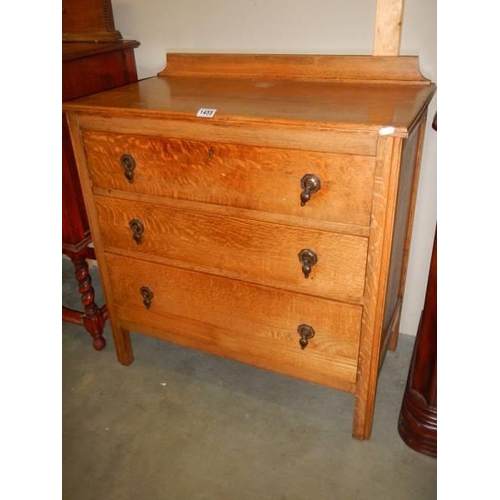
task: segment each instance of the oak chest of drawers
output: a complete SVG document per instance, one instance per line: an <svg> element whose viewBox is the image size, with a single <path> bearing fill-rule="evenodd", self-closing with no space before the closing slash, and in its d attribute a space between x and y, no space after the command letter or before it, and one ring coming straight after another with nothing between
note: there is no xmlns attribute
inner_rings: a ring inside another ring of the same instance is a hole
<svg viewBox="0 0 500 500"><path fill-rule="evenodd" d="M353 435L362 440L370 437L378 376L386 350L396 346L427 107L436 88L419 73L416 57L168 54L166 68L155 77L83 99L65 105L105 293L118 360L125 365L133 362L130 331L149 335L355 394Z"/></svg>

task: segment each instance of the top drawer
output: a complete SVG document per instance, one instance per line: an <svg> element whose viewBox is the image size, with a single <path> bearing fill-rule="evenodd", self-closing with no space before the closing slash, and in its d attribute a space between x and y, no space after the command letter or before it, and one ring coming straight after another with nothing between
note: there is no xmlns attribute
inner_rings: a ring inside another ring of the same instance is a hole
<svg viewBox="0 0 500 500"><path fill-rule="evenodd" d="M375 160L371 157L217 143L213 143L86 131L83 137L91 179L94 187L163 196L171 198L305 217L326 221L346 223L368 226L370 218ZM319 184L319 190L310 193L312 187Z"/></svg>

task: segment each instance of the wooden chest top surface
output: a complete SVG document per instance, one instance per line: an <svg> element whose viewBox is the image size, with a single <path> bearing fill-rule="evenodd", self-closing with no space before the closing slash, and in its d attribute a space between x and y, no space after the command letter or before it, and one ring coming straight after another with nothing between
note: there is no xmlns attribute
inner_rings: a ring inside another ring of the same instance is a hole
<svg viewBox="0 0 500 500"><path fill-rule="evenodd" d="M435 92L435 85L416 74L413 80L406 74L398 75L396 71L387 71L378 78L370 67L378 58L366 58L367 69L361 69L354 73L345 73L342 65L337 64L340 56L324 56L326 65L332 61L331 74L319 71L320 60L317 68L301 69L299 63L297 75L281 75L273 69L266 73L265 67L257 66L240 76L228 63L226 72L223 63L217 67L223 74L210 76L208 72L190 73L184 69L176 71L175 63L170 71L165 70L157 76L124 87L76 101L65 106L66 111L83 111L108 116L142 115L147 117L180 118L190 120L200 120L197 114L201 108L217 109L213 118L205 118L213 123L230 121L292 123L313 123L318 126L357 131L378 132L384 127L393 127L392 134L406 136Z"/></svg>

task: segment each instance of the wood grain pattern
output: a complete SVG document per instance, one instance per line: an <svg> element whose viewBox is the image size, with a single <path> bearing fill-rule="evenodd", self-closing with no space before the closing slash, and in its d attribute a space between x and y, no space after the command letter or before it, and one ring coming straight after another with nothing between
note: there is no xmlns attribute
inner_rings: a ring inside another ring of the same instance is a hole
<svg viewBox="0 0 500 500"><path fill-rule="evenodd" d="M202 212L208 210L212 213L222 216L266 222L273 224L279 224L294 227L300 227L304 229L310 229L354 236L368 237L370 233L369 227L343 223L332 222L316 219L277 213L259 211L242 208L195 202L164 197L153 195L129 192L105 188L101 188L95 187L92 192L97 196L112 197L118 199L156 204L171 207L178 210L201 210Z"/></svg>
<svg viewBox="0 0 500 500"><path fill-rule="evenodd" d="M329 82L333 81L350 82L402 82L427 85L429 82L419 73L418 58L414 56L404 56L397 59L390 57L327 55L279 54L258 54L168 53L166 59L166 67L157 74L162 77L181 77L214 78L220 79L221 75L244 79L272 80ZM383 54L392 56L396 54Z"/></svg>
<svg viewBox="0 0 500 500"><path fill-rule="evenodd" d="M380 349L382 338L382 328L385 305L388 274L392 240L392 230L395 214L397 183L399 175L399 165L402 143L402 139L391 137L380 137L379 142L378 160L376 169L370 239L365 286L366 299L362 322L358 370L358 376L353 423L353 436L359 439L369 439L371 434L376 391L378 382Z"/></svg>
<svg viewBox="0 0 500 500"><path fill-rule="evenodd" d="M94 349L101 350L106 344L103 333L107 313L105 304L98 307L94 300L94 292L91 276L85 259L95 259L94 249L90 246L92 238L85 208L66 119L63 112L62 121L62 250L71 260L75 269L75 276L81 296L82 307L78 309L62 306L62 320L81 325L93 336ZM102 44L90 43L62 43L62 97L63 101L80 97L96 92L137 81L136 68L133 49L140 44L135 41L115 41ZM92 14L88 8L92 2L65 2L63 8L71 3L71 7L83 14ZM88 78L89 73L95 77Z"/></svg>
<svg viewBox="0 0 500 500"><path fill-rule="evenodd" d="M63 86L62 90L63 100L66 101L128 84L137 81L137 73L135 59L133 50L140 45L138 41L117 41L103 44L67 42L63 44L63 54L62 76ZM84 78L90 74L99 75L94 78Z"/></svg>
<svg viewBox="0 0 500 500"><path fill-rule="evenodd" d="M105 252L103 244L96 210L92 192L92 186L91 181L87 167L85 153L78 118L76 115L68 114L67 118L69 130L83 195L85 206L92 232L92 237L95 249L95 253L99 266L101 279L107 307L109 321L111 325L111 329L116 352L119 362L125 365L131 364L134 358L129 331L123 328L120 322L118 313L114 306L114 297L105 260Z"/></svg>
<svg viewBox="0 0 500 500"><path fill-rule="evenodd" d="M406 257L406 242L409 226L410 212L412 205L413 184L416 166L416 157L419 145L418 139L419 135L419 128L412 131L409 138L403 141L401 158L401 162L394 222L392 247L388 271L388 280L386 294L385 312L384 316L382 345L386 344L385 339L388 333L388 327L396 307L402 296L401 284L404 276L403 269ZM381 352L381 357L385 356L385 352Z"/></svg>
<svg viewBox="0 0 500 500"><path fill-rule="evenodd" d="M91 225L96 234L96 249L109 302L111 322L119 360L125 364L132 360L129 331L139 332L296 377L354 393L353 437L370 439L378 379L385 351L397 337L410 240L426 111L436 87L418 76L402 57L376 59L292 57L229 57L174 56L161 76L68 104L66 108ZM300 207L300 178L307 172L321 177L321 190ZM303 277L297 253L303 247L317 251L319 259L307 280ZM132 154L136 161L133 183L125 178L119 159L123 153ZM317 332L303 351L300 347L297 325L309 323ZM131 218L142 219L145 230L140 246L134 241L128 224ZM217 107L216 115L209 120L195 117L199 107ZM149 309L144 306L140 286L147 286L155 293ZM271 77L262 78L261 62Z"/></svg>
<svg viewBox="0 0 500 500"><path fill-rule="evenodd" d="M363 82L343 83L331 78L324 82L295 81L284 78L271 81L229 77L224 73L218 78L205 77L203 73L196 77L178 76L150 78L122 88L67 104L64 109L86 111L102 115L127 116L140 114L152 117L159 116L171 118L180 117L194 121L201 121L195 115L200 108L214 108L218 110L210 122L215 123L237 120L241 123L280 123L298 120L304 125L331 127L353 131L361 130L377 134L381 127L393 126L396 134L404 134L434 93L436 87L427 80L402 84L397 81L381 84ZM392 64L404 68L405 58L391 58ZM357 60L354 56L351 63L355 65Z"/></svg>
<svg viewBox="0 0 500 500"><path fill-rule="evenodd" d="M164 196L172 198L244 208L273 213L279 213L335 222L369 225L375 158L347 155L324 154L284 149L277 149L228 145L215 142L208 143L170 139L163 141L156 138L86 132L84 138L89 166L94 186ZM308 173L316 174L321 180L321 188L304 207L300 204L301 178ZM125 153L132 155L136 163L133 183L129 182L123 174L119 158Z"/></svg>
<svg viewBox="0 0 500 500"><path fill-rule="evenodd" d="M179 209L173 207L151 203L134 202L108 197L94 196L104 243L107 249L117 253L125 251L139 253L141 258L162 258L172 265L188 268L307 294L343 300L360 302L363 296L367 249L367 239L353 236L258 221L214 213L207 207L203 210L197 206ZM297 254L304 248L311 248L318 255L318 263L312 267L311 275L306 280ZM128 223L133 219L139 219L144 227L142 242L137 244Z"/></svg>
<svg viewBox="0 0 500 500"><path fill-rule="evenodd" d="M361 307L254 285L243 282L151 263L146 261L107 254L106 259L111 279L116 306L122 321L143 324L164 332L163 338L178 341L204 351L218 353L313 381L320 380L334 387L340 380L351 384L355 381L361 312ZM317 333L304 350L300 348L297 326L309 322ZM155 293L149 310L144 307L139 289L144 284ZM186 320L191 327L185 331Z"/></svg>
<svg viewBox="0 0 500 500"><path fill-rule="evenodd" d="M244 120L244 127L240 119L226 117L222 120L200 120L192 115L167 113L167 115L155 114L141 115L139 119L129 112L122 109L112 113L104 109L99 114L80 114L82 129L90 131L172 139L196 140L208 143L215 142L234 145L248 145L272 148L292 149L304 151L370 156L375 156L378 132L371 127L365 128L362 124L354 130L344 129L343 124L333 127L328 124L301 121L284 123L269 121L255 120ZM394 135L406 136L406 129L402 131L395 130Z"/></svg>
<svg viewBox="0 0 500 500"><path fill-rule="evenodd" d="M115 29L113 12L111 0L62 0L62 37L63 41L88 41L92 42L103 41L112 41L122 39L121 33Z"/></svg>

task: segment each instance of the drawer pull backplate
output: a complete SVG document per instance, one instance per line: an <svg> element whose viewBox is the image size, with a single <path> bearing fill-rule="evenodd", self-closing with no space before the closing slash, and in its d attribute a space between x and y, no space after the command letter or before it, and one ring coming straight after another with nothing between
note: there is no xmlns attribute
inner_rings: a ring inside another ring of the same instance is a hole
<svg viewBox="0 0 500 500"><path fill-rule="evenodd" d="M142 222L137 219L133 219L129 221L129 226L132 231L134 240L138 245L142 243L142 237L144 233L144 226Z"/></svg>
<svg viewBox="0 0 500 500"><path fill-rule="evenodd" d="M124 170L124 174L127 179L130 183L132 183L134 179L134 172L136 164L134 159L131 155L127 154L123 154L120 159L120 162Z"/></svg>
<svg viewBox="0 0 500 500"><path fill-rule="evenodd" d="M301 185L302 191L300 196L301 202L301 206L304 206L310 199L312 194L317 193L321 188L321 182L319 178L314 174L307 174L302 177L301 181Z"/></svg>
<svg viewBox="0 0 500 500"><path fill-rule="evenodd" d="M316 253L309 249L303 249L298 253L299 260L302 264L302 271L306 280L309 276L313 266L317 263L318 259Z"/></svg>
<svg viewBox="0 0 500 500"><path fill-rule="evenodd" d="M311 326L307 324L300 324L297 329L298 333L300 336L300 340L299 342L302 349L302 350L306 348L308 344L308 341L311 339L315 336L315 331L312 326Z"/></svg>
<svg viewBox="0 0 500 500"><path fill-rule="evenodd" d="M140 292L142 296L144 306L148 309L150 308L152 300L154 296L153 292L150 288L146 286L142 286L140 289Z"/></svg>

